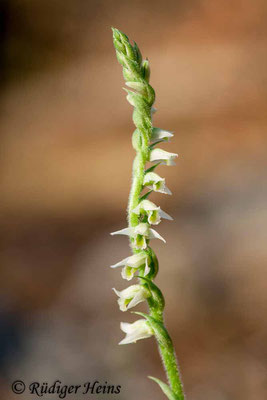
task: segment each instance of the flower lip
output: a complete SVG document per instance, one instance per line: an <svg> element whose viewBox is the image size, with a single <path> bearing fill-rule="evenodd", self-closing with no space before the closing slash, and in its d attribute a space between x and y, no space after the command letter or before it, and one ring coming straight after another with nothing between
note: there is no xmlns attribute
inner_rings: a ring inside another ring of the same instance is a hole
<svg viewBox="0 0 267 400"><path fill-rule="evenodd" d="M146 199L142 201L138 204L138 206L133 209L132 212L138 215L140 215L140 214L142 210L147 211L155 211L160 209L160 207L156 206L154 203L149 200L146 200Z"/></svg>
<svg viewBox="0 0 267 400"><path fill-rule="evenodd" d="M165 184L165 178L160 177L159 175L154 172L149 172L145 174L144 178L143 185L146 186L150 189L156 191L154 192L158 192L171 195L172 194Z"/></svg>
<svg viewBox="0 0 267 400"><path fill-rule="evenodd" d="M160 223L162 217L164 219L172 220L173 218L166 213L159 207L149 200L142 200L138 205L138 206L133 209L132 212L138 215L139 215L143 212L145 212L148 216L148 221L150 224L154 224L156 225Z"/></svg>
<svg viewBox="0 0 267 400"><path fill-rule="evenodd" d="M175 165L174 159L179 155L175 153L171 153L159 148L153 148L150 153L150 161L152 162L156 161L156 162L160 161L160 162L169 166L171 165Z"/></svg>
<svg viewBox="0 0 267 400"><path fill-rule="evenodd" d="M119 297L118 302L121 311L126 311L131 308L134 307L141 302L145 301L147 298L151 296L151 294L149 290L144 286L139 284L135 284L137 285L132 285L125 289L121 291L117 291L114 287L113 289L117 296Z"/></svg>
<svg viewBox="0 0 267 400"><path fill-rule="evenodd" d="M152 142L156 141L160 141L165 140L163 141L168 141L174 136L172 132L158 128L154 127L152 130L151 140Z"/></svg>
<svg viewBox="0 0 267 400"><path fill-rule="evenodd" d="M149 227L149 224L145 223L141 223L137 225L138 226L123 229L115 232L112 232L111 235L120 235L118 234L127 235L133 237L135 246L143 250L147 247L146 241L144 240L148 239L152 239L156 238L161 240L166 243L165 239L158 234L155 230Z"/></svg>
<svg viewBox="0 0 267 400"><path fill-rule="evenodd" d="M149 172L145 174L143 184L145 185L149 184L153 182L161 182L165 181L165 178L160 177L159 175L154 172Z"/></svg>
<svg viewBox="0 0 267 400"><path fill-rule="evenodd" d="M149 237L149 225L146 223L142 223L142 222L138 224L135 228L135 234L144 235L142 236Z"/></svg>
<svg viewBox="0 0 267 400"><path fill-rule="evenodd" d="M147 254L143 252L139 252L141 253L133 254L133 255L126 258L113 265L111 265L111 268L115 268L123 266L129 266L134 268L138 268L142 265L146 263L145 262L147 258Z"/></svg>
<svg viewBox="0 0 267 400"><path fill-rule="evenodd" d="M141 252L128 257L111 266L111 268L123 267L122 270L121 274L123 279L130 280L134 277L135 272L140 268L144 266L144 276L148 275L150 271L149 263L148 261L149 257L146 253L141 251Z"/></svg>
<svg viewBox="0 0 267 400"><path fill-rule="evenodd" d="M151 337L154 334L152 329L149 325L147 321L143 319L139 319L133 323L128 323L122 322L120 326L122 331L126 334L125 338L118 344L122 345L123 344L136 343L137 340L139 340Z"/></svg>

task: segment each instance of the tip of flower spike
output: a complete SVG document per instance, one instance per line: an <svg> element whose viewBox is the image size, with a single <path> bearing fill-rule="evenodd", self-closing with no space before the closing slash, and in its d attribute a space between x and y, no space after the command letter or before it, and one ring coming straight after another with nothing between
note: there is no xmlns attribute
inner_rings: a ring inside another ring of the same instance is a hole
<svg viewBox="0 0 267 400"><path fill-rule="evenodd" d="M119 30L113 27L111 27L113 34L114 41L115 40L120 40L120 34Z"/></svg>
<svg viewBox="0 0 267 400"><path fill-rule="evenodd" d="M119 41L123 41L123 40L128 42L129 41L128 36L118 29L113 27L111 27L113 33L113 37L114 39Z"/></svg>
<svg viewBox="0 0 267 400"><path fill-rule="evenodd" d="M114 35L119 37L120 33L120 32L117 28L113 27L111 27L111 29Z"/></svg>

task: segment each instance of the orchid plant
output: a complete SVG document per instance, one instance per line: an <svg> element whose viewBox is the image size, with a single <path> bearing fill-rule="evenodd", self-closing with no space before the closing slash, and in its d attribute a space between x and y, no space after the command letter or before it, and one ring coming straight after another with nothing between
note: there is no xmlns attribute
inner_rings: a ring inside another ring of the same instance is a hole
<svg viewBox="0 0 267 400"><path fill-rule="evenodd" d="M153 107L155 99L155 92L149 83L150 69L148 60L143 60L141 53L136 43L132 45L126 35L117 29L113 28L113 39L118 61L123 66L123 74L127 87L133 90L126 89L128 102L134 107L133 116L133 121L136 127L132 137L132 142L136 155L133 165L133 177L128 206L128 227L112 233L112 235L128 235L133 254L112 266L112 268L122 267L122 278L129 281L135 277L140 281L121 291L113 289L117 296L120 310L124 312L142 302L148 301L149 313L136 312L134 313L142 317L133 323L121 323L121 330L127 335L119 344L125 344L134 343L138 340L155 336L168 380L168 385L157 378L149 377L157 383L169 400L184 400L184 394L174 348L163 319L164 299L162 293L153 281L158 271L158 260L150 245L150 239L166 240L151 226L160 224L161 219L173 220L170 216L147 198L152 191L167 194L172 194L165 184L165 179L155 173L155 169L159 164L174 165L174 160L178 155L156 147L159 144L170 140L174 133L152 126L152 116L155 111ZM151 162L152 166L147 169L146 162ZM149 189L144 195L143 192L145 188Z"/></svg>

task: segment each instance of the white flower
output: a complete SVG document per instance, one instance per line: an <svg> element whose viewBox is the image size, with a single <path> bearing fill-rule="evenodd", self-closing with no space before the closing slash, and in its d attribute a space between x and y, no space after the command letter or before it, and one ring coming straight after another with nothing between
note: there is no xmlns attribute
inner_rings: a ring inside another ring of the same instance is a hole
<svg viewBox="0 0 267 400"><path fill-rule="evenodd" d="M116 294L119 298L118 301L119 307L121 311L126 311L130 308L131 308L144 301L149 297L151 296L151 294L149 290L143 286L136 284L138 285L133 285L121 291L117 291L114 287L113 289Z"/></svg>
<svg viewBox="0 0 267 400"><path fill-rule="evenodd" d="M169 220L170 220L174 219L158 207L152 202L148 200L144 200L139 203L137 207L132 210L132 212L138 215L145 213L148 215L148 222L155 225L159 224L162 218Z"/></svg>
<svg viewBox="0 0 267 400"><path fill-rule="evenodd" d="M171 137L173 137L174 136L172 132L158 128L153 128L152 130L151 141L153 142L161 140L169 141Z"/></svg>
<svg viewBox="0 0 267 400"><path fill-rule="evenodd" d="M165 239L159 235L160 234L153 229L152 228L151 229L147 223L140 223L140 224L134 227L130 227L111 233L111 235L118 235L116 234L126 235L134 238L134 246L139 249L143 250L147 248L147 240L156 238L161 240L166 243Z"/></svg>
<svg viewBox="0 0 267 400"><path fill-rule="evenodd" d="M152 329L147 321L143 319L140 319L131 324L122 322L120 326L121 330L126 333L126 334L125 338L118 344L123 344L136 343L137 340L144 339L150 337L154 334Z"/></svg>
<svg viewBox="0 0 267 400"><path fill-rule="evenodd" d="M132 279L137 269L143 266L145 266L144 275L145 277L150 271L150 269L148 263L148 255L144 252L140 252L140 253L130 256L111 266L111 268L124 267L122 270L122 278L128 280L128 281Z"/></svg>
<svg viewBox="0 0 267 400"><path fill-rule="evenodd" d="M166 187L165 182L165 178L160 177L159 175L153 172L148 172L144 177L143 185L148 186L148 188L157 192L158 192L171 195L172 194L170 190Z"/></svg>
<svg viewBox="0 0 267 400"><path fill-rule="evenodd" d="M150 153L150 161L152 162L157 161L155 162L160 162L169 166L171 165L175 165L174 158L178 157L178 154L168 152L159 148L154 148L156 149L152 149Z"/></svg>

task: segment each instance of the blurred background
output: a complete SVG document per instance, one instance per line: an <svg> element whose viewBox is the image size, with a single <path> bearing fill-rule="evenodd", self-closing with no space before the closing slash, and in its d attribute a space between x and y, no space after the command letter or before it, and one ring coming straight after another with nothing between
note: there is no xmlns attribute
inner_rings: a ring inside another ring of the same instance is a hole
<svg viewBox="0 0 267 400"><path fill-rule="evenodd" d="M124 400L165 398L159 388L145 376L152 375L165 380L153 338L127 346L116 346L123 336L119 328L120 321L135 321L134 315L119 312L111 287L121 289L127 286L117 270L111 270L109 266L129 255L127 238L110 237L109 233L125 226L127 200L134 152L131 146L132 110L125 98L121 68L116 59L112 43L111 26L117 27L138 43L144 56L149 58L152 70L151 83L157 94L154 126L175 131L175 139L163 149L179 153L178 166L171 168L160 166L159 173L165 177L173 196L155 195L151 198L176 219L172 222L163 222L158 229L168 243L153 243L160 262L160 271L156 281L166 296L166 322L175 343L187 395L189 400L263 400L267 398L267 319L266 263L267 259L266 161L267 129L267 3L263 0L234 0L230 2L207 0L112 1L92 0L1 0L1 93L0 97L1 141L0 178L1 206L0 399L18 399L10 390L10 383L16 379L53 383L57 379L71 385L95 380L122 385L121 395L109 397ZM33 396L25 394L18 397L23 400Z"/></svg>

